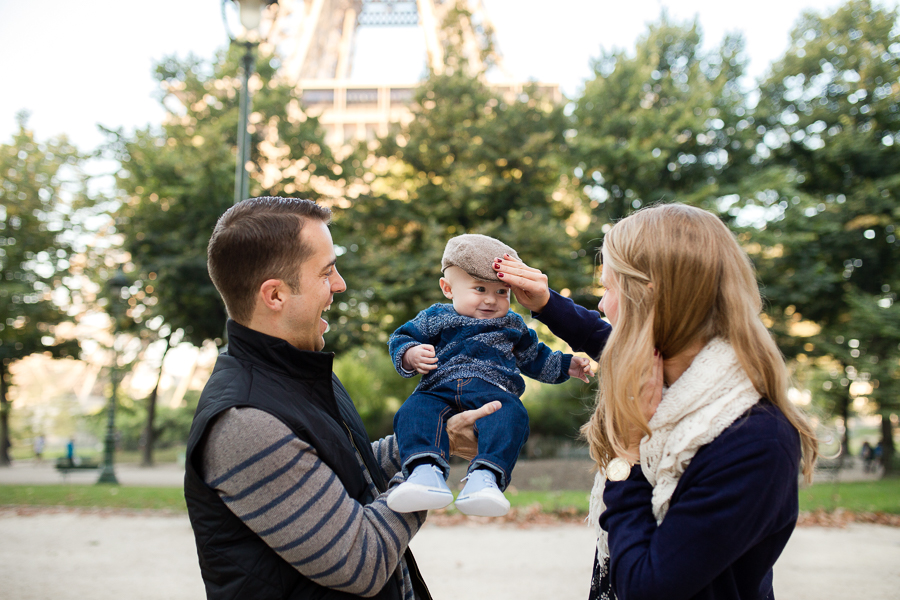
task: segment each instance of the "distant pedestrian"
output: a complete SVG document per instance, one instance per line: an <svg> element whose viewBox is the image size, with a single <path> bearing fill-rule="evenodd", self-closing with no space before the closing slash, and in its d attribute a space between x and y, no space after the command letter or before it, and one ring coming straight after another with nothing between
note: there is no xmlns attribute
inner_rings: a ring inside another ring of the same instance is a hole
<svg viewBox="0 0 900 600"><path fill-rule="evenodd" d="M41 462L44 449L45 445L45 441L43 435L39 435L34 438L33 443L33 451L37 462Z"/></svg>
<svg viewBox="0 0 900 600"><path fill-rule="evenodd" d="M860 452L860 457L863 463L863 471L868 473L874 471L875 466L874 462L875 455L874 450L869 442L865 441L862 446Z"/></svg>
<svg viewBox="0 0 900 600"><path fill-rule="evenodd" d="M66 445L66 460L69 466L75 465L74 448L74 438L70 438Z"/></svg>

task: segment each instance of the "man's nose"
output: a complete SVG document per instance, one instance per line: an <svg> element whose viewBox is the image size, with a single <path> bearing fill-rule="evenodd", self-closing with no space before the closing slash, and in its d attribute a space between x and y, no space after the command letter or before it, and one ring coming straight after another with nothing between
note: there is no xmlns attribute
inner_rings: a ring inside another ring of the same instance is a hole
<svg viewBox="0 0 900 600"><path fill-rule="evenodd" d="M346 286L345 282L343 278L336 270L335 273L337 276L337 280L332 282L332 293L340 293L346 291Z"/></svg>

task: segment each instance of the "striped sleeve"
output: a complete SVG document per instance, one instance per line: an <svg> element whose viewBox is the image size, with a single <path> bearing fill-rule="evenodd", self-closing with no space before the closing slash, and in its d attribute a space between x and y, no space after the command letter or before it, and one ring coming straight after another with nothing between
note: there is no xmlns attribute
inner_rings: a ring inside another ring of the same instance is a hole
<svg viewBox="0 0 900 600"><path fill-rule="evenodd" d="M372 443L372 450L378 462L382 469L385 479L389 480L400 471L402 465L400 459L399 448L394 435L390 435Z"/></svg>
<svg viewBox="0 0 900 600"><path fill-rule="evenodd" d="M294 435L282 422L265 412L250 408L232 408L221 415L212 426L203 452L204 481L216 490L227 506L285 560L310 579L326 587L362 596L374 596L394 575L403 578L402 556L410 540L424 521L425 513L396 514L386 506L386 492L367 505L362 505L348 496L336 474L320 460L314 448Z"/></svg>

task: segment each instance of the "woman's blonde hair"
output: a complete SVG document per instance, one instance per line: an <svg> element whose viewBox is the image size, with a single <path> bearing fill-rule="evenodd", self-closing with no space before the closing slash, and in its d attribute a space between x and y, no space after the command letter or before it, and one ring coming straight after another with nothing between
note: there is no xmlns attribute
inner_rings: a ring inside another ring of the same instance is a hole
<svg viewBox="0 0 900 600"><path fill-rule="evenodd" d="M650 378L655 349L668 359L690 347L718 336L729 341L759 394L780 409L800 434L803 452L802 469L809 481L818 452L814 430L801 411L787 399L789 377L782 355L760 318L762 304L753 265L728 228L712 213L683 204L666 204L643 209L618 222L605 236L601 252L607 279L612 277L619 292L617 322L600 359L600 381L595 412L581 430L589 444L592 457L603 469L613 457L626 454L629 438L635 427L649 435L648 423L635 399L640 397L642 384Z"/></svg>

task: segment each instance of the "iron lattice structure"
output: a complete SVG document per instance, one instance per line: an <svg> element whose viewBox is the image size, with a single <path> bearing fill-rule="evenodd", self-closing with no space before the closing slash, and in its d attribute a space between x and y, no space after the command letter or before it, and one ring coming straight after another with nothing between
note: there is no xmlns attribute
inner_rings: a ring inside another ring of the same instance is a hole
<svg viewBox="0 0 900 600"><path fill-rule="evenodd" d="M411 116L408 108L418 81L350 80L356 34L359 27L396 26L418 27L423 33L429 70L441 74L445 67L445 49L452 41L457 42L472 72L484 72L486 61L506 80L493 86L509 94L520 93L525 83L515 83L504 68L502 57L485 37L492 35L493 26L480 0L279 0L277 17L269 42L277 46L284 59L280 74L300 89L304 109L317 116L326 130L327 142L333 147L340 147L355 140L371 139L386 134L391 123L407 121ZM441 24L448 12L457 7L470 16L462 18L458 34L462 39L450 40ZM543 92L557 102L560 98L558 85L546 85ZM483 48L491 47L495 50L485 57Z"/></svg>

